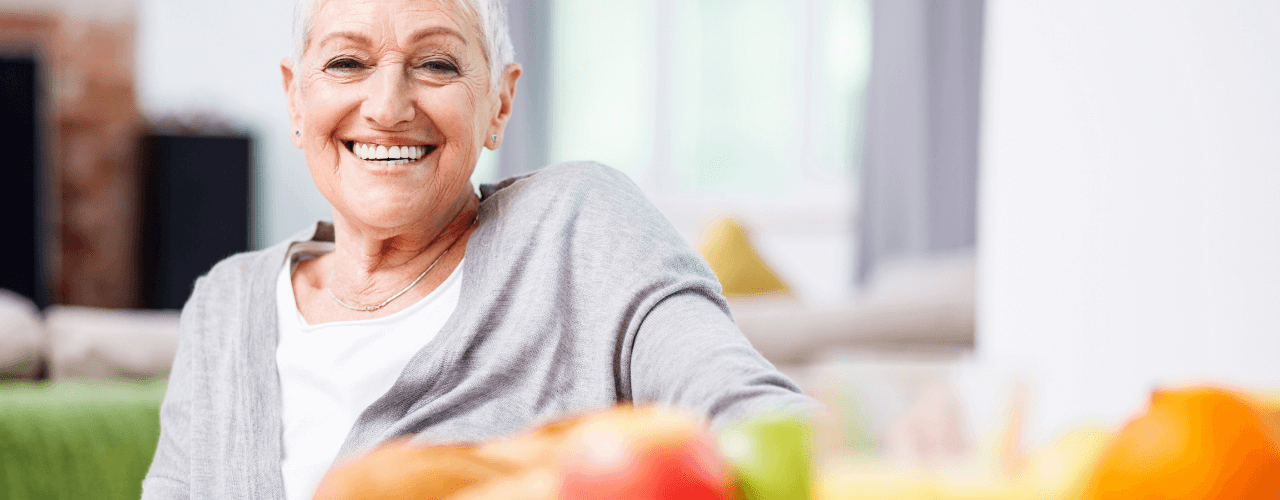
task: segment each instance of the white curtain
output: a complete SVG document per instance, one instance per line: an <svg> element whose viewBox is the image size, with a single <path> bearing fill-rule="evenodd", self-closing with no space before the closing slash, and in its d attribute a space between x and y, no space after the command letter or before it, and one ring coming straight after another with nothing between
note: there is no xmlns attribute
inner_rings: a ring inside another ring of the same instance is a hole
<svg viewBox="0 0 1280 500"><path fill-rule="evenodd" d="M954 253L972 249L975 241L981 68L984 0L875 0L872 5L872 61L867 94L866 137L857 234L857 281L865 284L881 264L899 258Z"/></svg>
<svg viewBox="0 0 1280 500"><path fill-rule="evenodd" d="M548 160L549 101L551 25L552 0L508 0L509 23L516 59L523 67L523 74L518 82L515 103L512 116L507 126L499 153L498 178L504 178L542 168Z"/></svg>

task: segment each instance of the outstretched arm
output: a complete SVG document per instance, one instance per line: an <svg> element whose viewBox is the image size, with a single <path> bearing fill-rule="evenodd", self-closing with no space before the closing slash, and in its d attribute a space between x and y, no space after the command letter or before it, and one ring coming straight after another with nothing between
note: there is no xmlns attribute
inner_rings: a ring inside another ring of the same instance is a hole
<svg viewBox="0 0 1280 500"><path fill-rule="evenodd" d="M818 402L801 393L798 387L757 352L742 334L722 307L720 298L707 295L708 291L686 290L667 297L650 310L643 320L635 339L630 357L630 373L633 400L638 404L652 402L668 404L696 411L707 416L717 429L736 419L760 412L786 412L812 415L823 410Z"/></svg>

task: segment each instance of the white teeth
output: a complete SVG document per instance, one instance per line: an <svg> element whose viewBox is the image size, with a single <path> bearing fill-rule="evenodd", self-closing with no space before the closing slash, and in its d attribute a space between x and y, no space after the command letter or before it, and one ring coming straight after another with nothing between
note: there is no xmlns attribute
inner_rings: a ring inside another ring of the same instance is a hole
<svg viewBox="0 0 1280 500"><path fill-rule="evenodd" d="M388 165L401 165L411 163L425 156L427 150L425 146L389 146L366 143L354 143L350 150L359 158L366 160L386 160Z"/></svg>

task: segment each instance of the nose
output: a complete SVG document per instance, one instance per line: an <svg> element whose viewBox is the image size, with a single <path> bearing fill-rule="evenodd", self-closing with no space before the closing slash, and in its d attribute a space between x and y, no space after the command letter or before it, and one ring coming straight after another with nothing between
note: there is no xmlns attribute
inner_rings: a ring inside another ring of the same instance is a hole
<svg viewBox="0 0 1280 500"><path fill-rule="evenodd" d="M371 89L361 108L363 116L380 128L393 128L399 125L413 120L415 112L408 76L401 66L395 65L379 66L370 81Z"/></svg>

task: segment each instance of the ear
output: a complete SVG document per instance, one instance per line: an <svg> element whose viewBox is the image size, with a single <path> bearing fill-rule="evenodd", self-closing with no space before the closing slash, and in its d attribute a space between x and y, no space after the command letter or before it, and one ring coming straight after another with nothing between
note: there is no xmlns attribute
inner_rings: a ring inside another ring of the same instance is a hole
<svg viewBox="0 0 1280 500"><path fill-rule="evenodd" d="M485 143L491 150L496 149L502 137L505 126L511 116L514 99L516 94L517 82L522 73L522 66L516 62L507 66L498 84L498 109L491 120L488 133L499 137L499 141L491 141L486 138Z"/></svg>
<svg viewBox="0 0 1280 500"><path fill-rule="evenodd" d="M293 69L293 62L291 58L284 58L281 62L280 66L288 111L291 125L289 132L290 137L296 147L301 148L303 144L302 139L295 131L301 130L302 121L300 101L301 97L294 81L295 75Z"/></svg>

